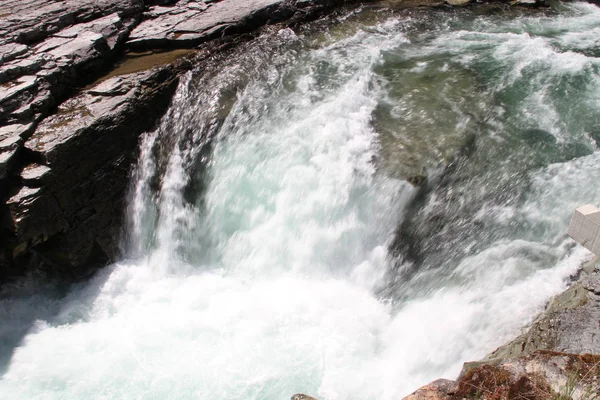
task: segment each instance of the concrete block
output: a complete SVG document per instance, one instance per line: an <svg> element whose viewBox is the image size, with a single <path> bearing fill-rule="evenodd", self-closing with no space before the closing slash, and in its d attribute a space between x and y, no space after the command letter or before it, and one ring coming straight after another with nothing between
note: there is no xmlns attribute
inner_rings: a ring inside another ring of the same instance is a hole
<svg viewBox="0 0 600 400"><path fill-rule="evenodd" d="M568 228L567 234L576 241L595 254L600 256L600 209L592 205L588 204L576 209L574 213Z"/></svg>

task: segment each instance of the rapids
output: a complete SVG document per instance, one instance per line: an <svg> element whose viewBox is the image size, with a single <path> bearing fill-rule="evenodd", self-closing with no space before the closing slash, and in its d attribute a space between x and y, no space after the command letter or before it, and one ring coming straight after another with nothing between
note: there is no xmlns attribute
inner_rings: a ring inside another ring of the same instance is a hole
<svg viewBox="0 0 600 400"><path fill-rule="evenodd" d="M600 203L600 7L575 2L545 11L477 16L467 11L402 11L368 7L346 15L325 28L318 23L297 33L286 29L242 45L238 54L212 69L188 72L159 127L141 138L139 163L133 172L123 260L100 271L92 280L66 288L30 279L5 290L0 300L0 392L5 399L285 399L299 391L324 399L397 399L436 377L455 378L464 361L478 359L516 335L542 309L548 298L566 288L569 278L590 255L564 236L570 215L582 203Z"/></svg>

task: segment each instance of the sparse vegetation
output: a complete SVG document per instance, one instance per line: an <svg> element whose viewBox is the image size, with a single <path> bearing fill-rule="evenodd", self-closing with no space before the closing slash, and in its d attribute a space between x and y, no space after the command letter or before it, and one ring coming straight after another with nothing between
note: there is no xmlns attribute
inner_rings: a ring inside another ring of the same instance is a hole
<svg viewBox="0 0 600 400"><path fill-rule="evenodd" d="M550 352L538 352L535 356L540 361L544 362L555 363L555 356L567 361L563 371L566 381L558 391L552 389L551 384L541 373L525 373L517 374L503 365L498 366L486 364L472 369L465 374L458 382L457 391L449 398L454 399L491 400L600 400L600 355L578 355Z"/></svg>

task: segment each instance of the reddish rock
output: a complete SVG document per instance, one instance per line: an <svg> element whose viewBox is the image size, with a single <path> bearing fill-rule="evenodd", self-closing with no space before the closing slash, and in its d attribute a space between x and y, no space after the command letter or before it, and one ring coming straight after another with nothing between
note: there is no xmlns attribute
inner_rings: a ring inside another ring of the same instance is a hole
<svg viewBox="0 0 600 400"><path fill-rule="evenodd" d="M404 400L448 400L452 398L451 395L455 392L456 388L456 382L450 380L444 379L438 379L420 388L416 391L403 399Z"/></svg>

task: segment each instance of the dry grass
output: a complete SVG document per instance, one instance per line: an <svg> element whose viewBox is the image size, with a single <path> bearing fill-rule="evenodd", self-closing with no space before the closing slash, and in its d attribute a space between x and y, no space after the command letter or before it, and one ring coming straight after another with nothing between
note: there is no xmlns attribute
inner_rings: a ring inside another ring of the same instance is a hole
<svg viewBox="0 0 600 400"><path fill-rule="evenodd" d="M557 392L552 389L548 381L542 375L529 373L517 376L513 376L510 371L501 366L485 365L474 368L466 373L459 381L457 391L450 397L455 400L461 399L484 400L575 400L600 400L600 355L570 355L559 353L539 354L543 356L558 356L567 357L567 364L564 372L567 376L567 383Z"/></svg>

